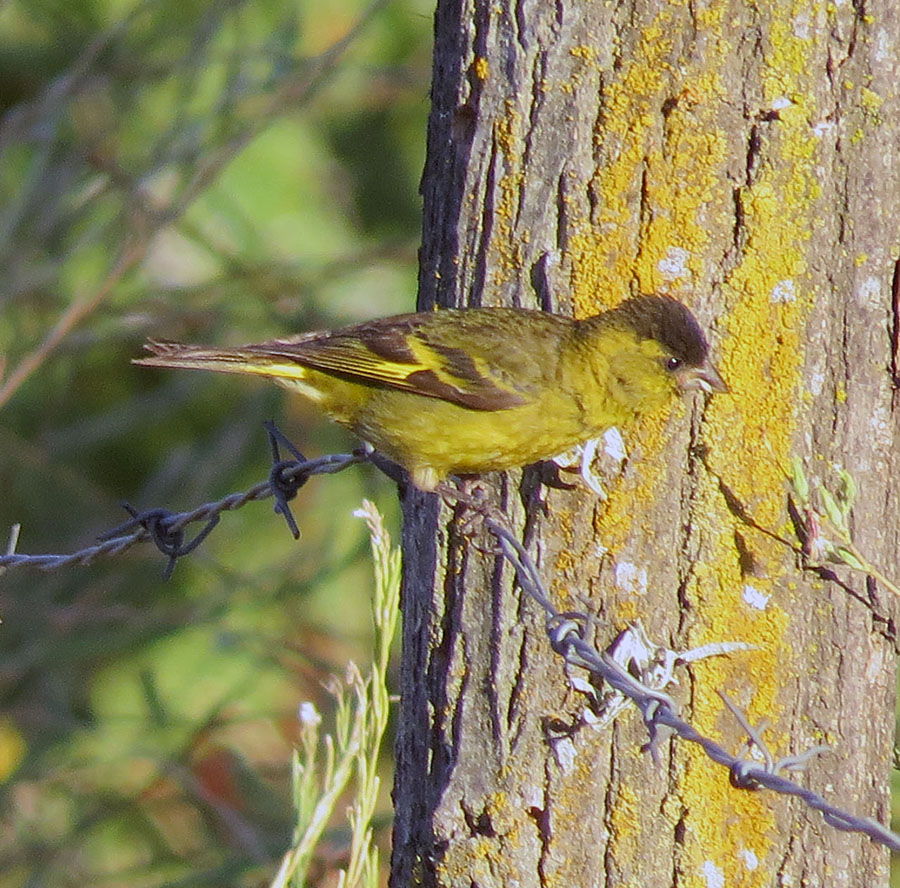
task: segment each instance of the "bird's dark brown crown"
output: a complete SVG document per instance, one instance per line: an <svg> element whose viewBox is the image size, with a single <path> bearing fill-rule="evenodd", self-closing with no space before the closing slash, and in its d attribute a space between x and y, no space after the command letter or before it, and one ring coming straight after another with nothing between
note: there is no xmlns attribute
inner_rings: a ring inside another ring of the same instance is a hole
<svg viewBox="0 0 900 888"><path fill-rule="evenodd" d="M633 329L640 339L654 339L663 345L671 355L689 366L701 366L707 358L709 349L706 339L698 323L688 308L675 299L666 296L642 295L627 300L602 316L609 321Z"/></svg>

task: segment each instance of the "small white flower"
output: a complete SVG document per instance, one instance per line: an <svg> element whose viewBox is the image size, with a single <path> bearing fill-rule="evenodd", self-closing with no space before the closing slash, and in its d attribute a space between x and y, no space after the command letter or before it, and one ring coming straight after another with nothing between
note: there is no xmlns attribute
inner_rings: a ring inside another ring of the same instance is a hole
<svg viewBox="0 0 900 888"><path fill-rule="evenodd" d="M302 725L310 727L316 727L322 722L322 717L312 702L308 701L304 701L299 705L297 714L298 720Z"/></svg>

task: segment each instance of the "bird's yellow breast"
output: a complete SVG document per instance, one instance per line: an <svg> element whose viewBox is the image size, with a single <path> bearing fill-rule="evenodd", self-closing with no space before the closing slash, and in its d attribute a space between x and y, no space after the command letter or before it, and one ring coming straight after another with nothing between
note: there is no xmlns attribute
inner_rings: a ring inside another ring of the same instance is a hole
<svg viewBox="0 0 900 888"><path fill-rule="evenodd" d="M674 391L660 364L661 350L639 341L628 332L606 329L588 341L567 343L551 366L543 366L544 377L522 405L500 410L480 410L394 388L360 383L304 367L302 378L281 381L285 385L315 399L330 416L411 472L414 482L427 490L451 473L464 474L504 470L553 457L611 427L627 425L635 416L664 402Z"/></svg>

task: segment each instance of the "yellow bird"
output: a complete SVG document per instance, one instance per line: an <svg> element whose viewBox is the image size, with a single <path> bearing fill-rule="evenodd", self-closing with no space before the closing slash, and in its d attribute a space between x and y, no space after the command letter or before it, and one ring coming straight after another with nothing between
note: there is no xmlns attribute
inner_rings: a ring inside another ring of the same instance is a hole
<svg viewBox="0 0 900 888"><path fill-rule="evenodd" d="M211 370L265 376L313 400L331 418L407 469L415 486L429 491L450 474L472 474L518 467L555 456L616 426L621 427L685 391L727 392L727 387L709 359L708 344L695 318L683 304L667 296L639 296L601 314L580 320L518 308L479 308L415 313L380 319L333 331L315 332L233 348L224 348L151 341L145 346L153 355L134 362L149 366Z"/></svg>

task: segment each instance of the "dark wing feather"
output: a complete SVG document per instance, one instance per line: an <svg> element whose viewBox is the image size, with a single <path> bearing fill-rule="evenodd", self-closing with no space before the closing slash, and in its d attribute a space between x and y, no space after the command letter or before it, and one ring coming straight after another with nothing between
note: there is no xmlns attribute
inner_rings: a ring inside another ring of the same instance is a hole
<svg viewBox="0 0 900 888"><path fill-rule="evenodd" d="M552 346L558 343L560 326L570 322L537 312L505 309L475 309L467 310L409 314L375 321L332 332L310 334L244 347L241 351L293 360L305 366L366 383L383 385L479 410L502 410L526 404L545 359L546 337L534 334L533 323L547 324ZM539 343L538 354L527 354L528 344Z"/></svg>

